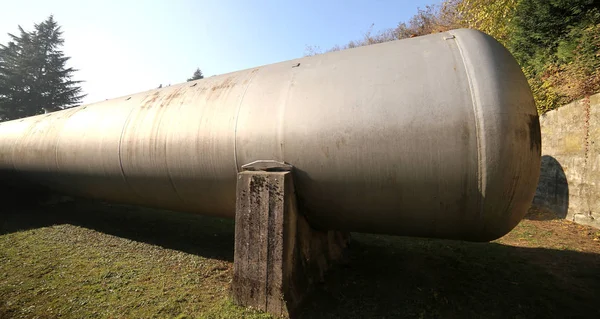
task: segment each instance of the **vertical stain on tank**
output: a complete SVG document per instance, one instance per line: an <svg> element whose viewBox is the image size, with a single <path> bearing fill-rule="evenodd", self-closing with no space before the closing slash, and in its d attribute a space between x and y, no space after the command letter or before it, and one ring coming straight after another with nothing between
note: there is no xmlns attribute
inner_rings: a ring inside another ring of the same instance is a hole
<svg viewBox="0 0 600 319"><path fill-rule="evenodd" d="M468 180L468 176L469 175L465 174L461 177L461 193L457 203L459 214L459 215L463 216L467 216L468 214L468 205L469 195L470 189Z"/></svg>
<svg viewBox="0 0 600 319"><path fill-rule="evenodd" d="M180 87L166 96L161 102L160 105L160 107L164 107L170 105L173 100L183 95L182 92L183 91L185 90L185 87Z"/></svg>
<svg viewBox="0 0 600 319"><path fill-rule="evenodd" d="M147 108L151 107L154 103L159 97L160 96L160 92L158 91L156 91L151 95L145 97L140 106L140 108Z"/></svg>
<svg viewBox="0 0 600 319"><path fill-rule="evenodd" d="M230 76L226 78L221 82L216 84L211 87L207 96L207 100L215 100L217 99L224 93L229 89L235 86L236 84L234 81L235 77L234 76Z"/></svg>
<svg viewBox="0 0 600 319"><path fill-rule="evenodd" d="M327 159L330 155L329 148L328 146L323 146L322 145L321 150Z"/></svg>
<svg viewBox="0 0 600 319"><path fill-rule="evenodd" d="M470 130L467 124L464 125L462 125L461 130L461 138L463 142L463 143L468 144L470 143L470 137L471 139Z"/></svg>
<svg viewBox="0 0 600 319"><path fill-rule="evenodd" d="M529 115L529 122L528 124L529 128L529 132L530 150L533 151L537 151L539 154L541 151L541 131L540 127L539 118L537 114L535 115Z"/></svg>
<svg viewBox="0 0 600 319"><path fill-rule="evenodd" d="M336 142L336 147L339 151L342 145L343 146L347 144L347 142L346 138L342 136L342 137L337 139Z"/></svg>

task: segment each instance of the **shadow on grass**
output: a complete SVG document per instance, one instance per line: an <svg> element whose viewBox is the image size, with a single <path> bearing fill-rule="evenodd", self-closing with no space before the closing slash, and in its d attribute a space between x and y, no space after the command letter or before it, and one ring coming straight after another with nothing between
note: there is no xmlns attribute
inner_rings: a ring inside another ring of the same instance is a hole
<svg viewBox="0 0 600 319"><path fill-rule="evenodd" d="M351 261L348 265L330 273L326 281L311 297L299 315L300 318L555 318L571 317L600 318L600 294L600 255L547 249L514 247L495 243L475 243L354 234L351 250Z"/></svg>
<svg viewBox="0 0 600 319"><path fill-rule="evenodd" d="M524 217L524 219L536 221L546 221L551 220L564 219L564 217L562 217L553 211L543 208L531 207L528 212Z"/></svg>
<svg viewBox="0 0 600 319"><path fill-rule="evenodd" d="M73 201L54 205L30 205L29 207L5 208L0 217L0 234L60 224L69 224L95 230L103 233L159 246L205 257L233 262L234 234L234 221L185 213L159 210L133 206L120 205L84 200Z"/></svg>
<svg viewBox="0 0 600 319"><path fill-rule="evenodd" d="M329 273L326 282L320 285L308 299L297 317L302 318L553 318L557 317L584 318L600 317L600 255L572 251L508 246L497 243L477 243L358 234L354 234L350 250L350 262ZM1 217L0 234L64 223L80 226L116 236L149 243L210 258L233 261L234 233L233 221L180 213L84 201L78 201L53 206L22 208L18 210L5 210Z"/></svg>

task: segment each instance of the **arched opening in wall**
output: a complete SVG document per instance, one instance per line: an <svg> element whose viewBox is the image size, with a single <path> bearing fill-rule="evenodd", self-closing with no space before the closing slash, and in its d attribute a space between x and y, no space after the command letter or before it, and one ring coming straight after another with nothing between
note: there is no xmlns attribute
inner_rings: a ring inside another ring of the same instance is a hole
<svg viewBox="0 0 600 319"><path fill-rule="evenodd" d="M543 213L534 214L530 214L525 218L536 219L565 219L568 213L569 203L569 185L563 168L559 161L553 157L548 155L543 155L541 161L541 171L539 181L534 199L532 204L532 208L543 211Z"/></svg>

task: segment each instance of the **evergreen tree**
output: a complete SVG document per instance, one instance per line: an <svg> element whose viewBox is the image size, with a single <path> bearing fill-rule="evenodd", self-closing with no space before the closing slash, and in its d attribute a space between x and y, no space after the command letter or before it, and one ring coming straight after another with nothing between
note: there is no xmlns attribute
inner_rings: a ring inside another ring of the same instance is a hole
<svg viewBox="0 0 600 319"><path fill-rule="evenodd" d="M192 77L187 79L187 82L191 81L200 80L198 79L203 79L204 77L201 70L198 67L193 74L193 76Z"/></svg>
<svg viewBox="0 0 600 319"><path fill-rule="evenodd" d="M72 80L72 74L78 70L66 66L69 59L60 49L64 42L61 28L51 15L47 20L39 24L35 24L33 31L28 32L19 26L19 35L8 34L11 39L7 45L0 44L0 121L8 120L35 115L75 106L79 103L84 96L78 81Z"/></svg>

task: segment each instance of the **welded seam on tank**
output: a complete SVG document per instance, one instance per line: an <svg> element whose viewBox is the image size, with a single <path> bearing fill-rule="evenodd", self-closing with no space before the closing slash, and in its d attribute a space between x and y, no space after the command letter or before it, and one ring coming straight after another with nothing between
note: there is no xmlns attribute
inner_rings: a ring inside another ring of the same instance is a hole
<svg viewBox="0 0 600 319"><path fill-rule="evenodd" d="M16 164L16 156L15 156L18 148L21 143L28 135L31 131L35 125L41 121L40 119L36 119L32 124L31 122L27 128L23 130L26 133L20 135L14 140L13 144L10 149L11 153L10 154L10 158L12 166L14 172L18 171ZM19 120L22 121L24 120Z"/></svg>
<svg viewBox="0 0 600 319"><path fill-rule="evenodd" d="M260 69L255 69L253 70L257 70L252 72L247 84L239 100L237 108L235 117L234 132L234 162L236 170L236 174L240 172L240 166L238 165L237 146L237 138L238 126L239 116L241 111L241 107L246 94L256 75Z"/></svg>
<svg viewBox="0 0 600 319"><path fill-rule="evenodd" d="M63 123L63 126L58 134L58 136L54 148L55 146L55 164L57 172L60 172L60 167L58 159L59 153L58 151L60 142L62 136L62 132L64 131L65 126ZM82 110L86 108L85 105L84 107L80 107L76 108L76 110L65 119L65 124L74 115Z"/></svg>
<svg viewBox="0 0 600 319"><path fill-rule="evenodd" d="M120 135L118 146L118 152L119 166L121 174L123 180L127 186L132 192L133 194L143 200L145 198L144 197L137 193L130 183L126 177L123 166L122 159L122 153L121 151L124 134L131 121L131 118L134 112L138 107L139 106L133 106L130 111L124 124Z"/></svg>
<svg viewBox="0 0 600 319"><path fill-rule="evenodd" d="M486 161L486 150L485 131L483 114L483 110L474 79L472 74L473 66L465 56L460 43L460 38L455 35L455 39L457 47L464 65L469 87L475 120L476 140L477 145L478 183L478 187L481 194L479 201L479 206L480 218L483 214L484 199L486 194L486 176L487 174L485 165Z"/></svg>
<svg viewBox="0 0 600 319"><path fill-rule="evenodd" d="M168 135L169 134L165 133L164 144L164 163L169 183L171 186L177 197L182 203L186 202L184 198L180 195L173 181L173 180L170 169L169 170L168 151ZM165 112L163 112L159 121L157 130L160 131L164 117ZM178 94L183 88L181 87L176 89L176 90L173 94ZM170 126L167 126L167 130L168 128ZM158 136L158 131L157 134Z"/></svg>
<svg viewBox="0 0 600 319"><path fill-rule="evenodd" d="M12 163L13 172L17 173L20 172L21 174L26 173L26 171L17 169L17 164L16 166L17 161L15 161L16 157L17 149L22 146L22 142L28 139L30 134L34 129L36 125L43 121L43 119L47 117L47 113L45 116L39 115L38 118L25 129L25 133L16 138L13 145L11 149L10 157L11 165ZM47 183L45 182L37 182L41 185L48 187ZM24 119L19 120L23 121Z"/></svg>

